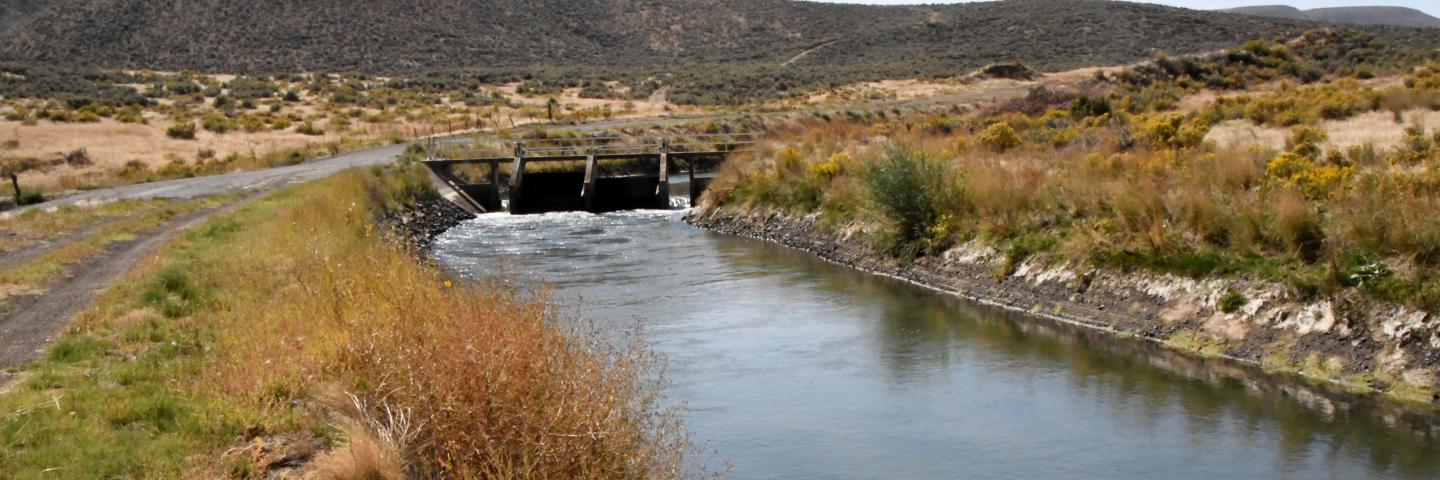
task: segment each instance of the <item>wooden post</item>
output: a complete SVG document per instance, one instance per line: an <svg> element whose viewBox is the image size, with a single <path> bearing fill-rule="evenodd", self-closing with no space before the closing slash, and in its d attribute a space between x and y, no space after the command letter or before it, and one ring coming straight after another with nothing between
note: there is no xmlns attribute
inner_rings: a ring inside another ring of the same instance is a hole
<svg viewBox="0 0 1440 480"><path fill-rule="evenodd" d="M523 142L517 142L515 146L514 157L514 169L513 167L510 189L510 210L514 213L521 204L522 198L521 192L525 164L524 159L524 146Z"/></svg>
<svg viewBox="0 0 1440 480"><path fill-rule="evenodd" d="M493 187L492 198L492 205L501 205L500 188L500 181L499 160L494 160L489 162L490 172L490 182Z"/></svg>
<svg viewBox="0 0 1440 480"><path fill-rule="evenodd" d="M659 175L656 192L657 200L657 205L663 205L668 209L670 193L668 174L669 154L669 143L668 138L660 138L659 168Z"/></svg>
<svg viewBox="0 0 1440 480"><path fill-rule="evenodd" d="M586 157L586 169L581 194L584 206L587 211L592 211L595 192L594 178L596 166L596 158L593 150L587 150Z"/></svg>

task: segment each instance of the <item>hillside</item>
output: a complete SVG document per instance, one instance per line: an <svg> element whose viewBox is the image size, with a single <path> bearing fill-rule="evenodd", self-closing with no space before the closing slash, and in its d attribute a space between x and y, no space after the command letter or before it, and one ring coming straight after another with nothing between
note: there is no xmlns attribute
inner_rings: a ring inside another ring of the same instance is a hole
<svg viewBox="0 0 1440 480"><path fill-rule="evenodd" d="M343 0L289 1L285 0L164 2L149 0L11 0L2 4L38 9L5 34L0 60L68 66L150 68L242 72L318 70L380 72L409 72L449 68L528 67L539 65L629 67L700 63L778 65L809 51L791 65L877 69L897 73L963 70L998 61L1021 61L1046 70L1143 59L1159 51L1182 53L1217 49L1254 38L1287 38L1311 27L1302 22L1109 1L1022 0L937 6L866 6L771 0L438 0L426 2L375 1L363 9ZM1407 43L1440 44L1440 34L1382 31Z"/></svg>
<svg viewBox="0 0 1440 480"><path fill-rule="evenodd" d="M29 17L50 4L52 0L0 0L0 35L8 35L10 29L23 25Z"/></svg>
<svg viewBox="0 0 1440 480"><path fill-rule="evenodd" d="M1230 9L1222 11L1256 16L1357 25L1379 25L1409 27L1440 27L1440 20L1423 12L1411 8L1378 6L1321 8L1304 10L1284 5L1265 5Z"/></svg>

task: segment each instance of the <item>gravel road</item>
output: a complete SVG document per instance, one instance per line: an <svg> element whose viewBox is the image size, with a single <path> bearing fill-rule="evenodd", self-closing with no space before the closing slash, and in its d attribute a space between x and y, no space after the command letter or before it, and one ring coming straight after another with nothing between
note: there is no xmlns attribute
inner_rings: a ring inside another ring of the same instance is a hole
<svg viewBox="0 0 1440 480"><path fill-rule="evenodd" d="M369 166L387 163L403 152L405 145L392 145L327 158L291 166L210 176L169 180L86 191L47 202L10 211L6 215L14 215L33 209L49 209L72 204L103 203L126 199L153 199L157 198L188 199L217 195L238 194L268 190L289 185L321 179L351 168Z"/></svg>

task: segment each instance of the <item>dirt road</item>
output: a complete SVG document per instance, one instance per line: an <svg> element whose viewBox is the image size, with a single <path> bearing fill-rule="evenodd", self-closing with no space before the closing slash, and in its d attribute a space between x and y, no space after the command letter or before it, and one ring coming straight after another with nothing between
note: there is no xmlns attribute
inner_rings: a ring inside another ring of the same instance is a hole
<svg viewBox="0 0 1440 480"><path fill-rule="evenodd" d="M312 181L330 176L347 169L388 163L403 151L404 145L393 145L336 156L291 166L211 176L170 180L86 191L48 202L7 212L10 216L37 208L47 209L72 204L102 203L125 199L152 199L157 198L188 199L219 195L264 191L288 185Z"/></svg>
<svg viewBox="0 0 1440 480"><path fill-rule="evenodd" d="M13 368L39 357L42 351L77 314L90 307L95 297L114 281L182 232L199 225L216 214L236 208L249 200L240 200L220 207L193 212L179 217L164 225L140 233L132 240L111 244L103 253L71 267L67 275L47 282L38 293L16 296L9 299L9 304L0 309L0 388L8 383ZM76 232L75 237L83 237L83 232Z"/></svg>
<svg viewBox="0 0 1440 480"><path fill-rule="evenodd" d="M14 297L0 311L0 370L7 370L36 358L41 350L79 313L90 306L98 293L181 232L202 223L216 214L237 206L241 201L224 207L191 213L175 219L165 225L139 234L136 239L110 245L104 253L70 268L68 274L43 286L40 293ZM75 204L102 203L125 199L189 199L219 195L259 193L294 184L321 179L348 169L388 163L403 151L404 145L395 145L346 154L298 165L254 171L140 184L83 192L42 204L12 211L11 215L37 208L46 209ZM0 264L13 266L88 236L98 230L97 226L75 232L55 241L0 256ZM6 383L8 373L0 372L0 386Z"/></svg>

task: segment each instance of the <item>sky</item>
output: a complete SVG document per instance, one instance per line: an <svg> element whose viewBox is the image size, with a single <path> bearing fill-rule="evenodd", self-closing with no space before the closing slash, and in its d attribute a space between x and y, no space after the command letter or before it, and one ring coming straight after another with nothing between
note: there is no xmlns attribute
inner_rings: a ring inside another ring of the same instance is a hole
<svg viewBox="0 0 1440 480"><path fill-rule="evenodd" d="M1147 3L1155 3L1201 10L1229 8L1243 6L1284 4L1303 9L1344 6L1403 6L1417 9L1440 18L1440 1L1434 0L1147 0L1138 0ZM846 3L889 4L952 3L969 0L828 0Z"/></svg>

